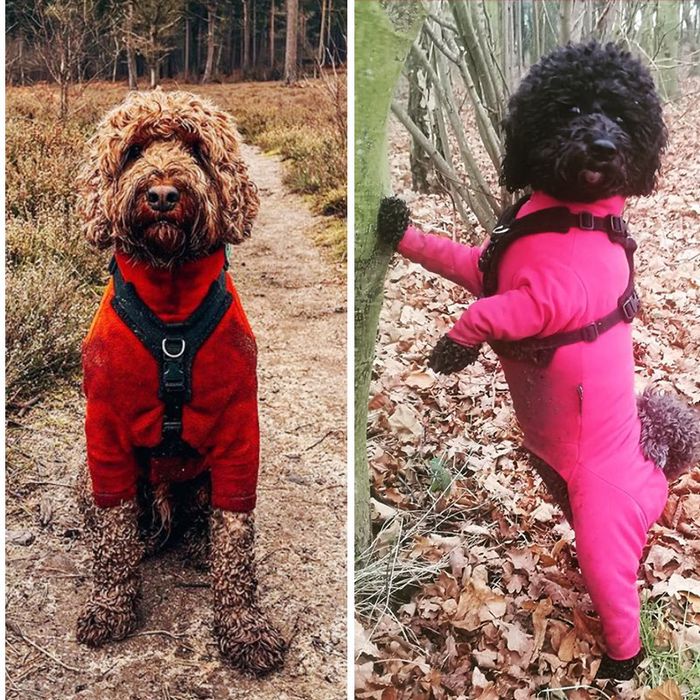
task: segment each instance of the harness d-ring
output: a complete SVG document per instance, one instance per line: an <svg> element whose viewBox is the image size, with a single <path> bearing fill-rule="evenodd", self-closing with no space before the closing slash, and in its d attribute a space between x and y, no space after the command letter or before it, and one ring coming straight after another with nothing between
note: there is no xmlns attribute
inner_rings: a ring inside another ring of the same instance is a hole
<svg viewBox="0 0 700 700"><path fill-rule="evenodd" d="M186 343L183 338L163 338L161 347L164 355L170 359L176 359L180 357L184 354ZM179 341L181 345L179 352L172 354L167 348L167 343L170 341L175 342Z"/></svg>

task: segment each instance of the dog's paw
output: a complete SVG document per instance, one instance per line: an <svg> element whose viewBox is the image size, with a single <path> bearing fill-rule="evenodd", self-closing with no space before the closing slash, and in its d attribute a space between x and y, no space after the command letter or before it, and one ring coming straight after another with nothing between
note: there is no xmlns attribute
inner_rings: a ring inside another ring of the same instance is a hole
<svg viewBox="0 0 700 700"><path fill-rule="evenodd" d="M137 621L135 601L129 600L124 600L124 596L104 596L100 595L88 602L80 613L77 623L76 635L77 641L91 647L99 647L108 642L123 639L136 627Z"/></svg>
<svg viewBox="0 0 700 700"><path fill-rule="evenodd" d="M643 650L640 650L635 656L625 660L617 660L613 659L606 654L603 657L595 678L597 680L604 680L611 679L617 681L626 681L632 679L638 666L645 657Z"/></svg>
<svg viewBox="0 0 700 700"><path fill-rule="evenodd" d="M262 676L282 667L288 644L280 633L268 620L262 611L256 607L229 611L215 624L215 634L221 655L238 668L257 676Z"/></svg>

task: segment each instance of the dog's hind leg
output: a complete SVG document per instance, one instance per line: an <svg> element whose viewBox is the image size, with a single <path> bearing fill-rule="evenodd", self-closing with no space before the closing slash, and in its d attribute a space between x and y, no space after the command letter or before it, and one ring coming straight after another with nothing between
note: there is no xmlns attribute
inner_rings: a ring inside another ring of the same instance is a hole
<svg viewBox="0 0 700 700"><path fill-rule="evenodd" d="M212 510L211 503L211 481L209 473L205 472L192 482L187 482L182 489L183 493L178 493L179 519L182 530L183 550L185 564L190 567L201 570L208 569L210 560L210 522Z"/></svg>
<svg viewBox="0 0 700 700"><path fill-rule="evenodd" d="M235 513L215 508L211 520L211 562L214 599L215 626L214 631L222 655L236 666L257 676L261 676L282 666L287 648L287 643L259 607L254 556L254 513Z"/></svg>
<svg viewBox="0 0 700 700"><path fill-rule="evenodd" d="M90 537L93 553L93 569L94 587L90 598L78 617L76 636L78 641L92 647L97 647L111 640L123 639L133 630L137 622L136 605L139 588L138 566L143 556L143 548L138 531L138 509L135 499L113 507L102 508L95 505L90 493L89 480L86 468L79 478L79 504L83 514L86 529Z"/></svg>

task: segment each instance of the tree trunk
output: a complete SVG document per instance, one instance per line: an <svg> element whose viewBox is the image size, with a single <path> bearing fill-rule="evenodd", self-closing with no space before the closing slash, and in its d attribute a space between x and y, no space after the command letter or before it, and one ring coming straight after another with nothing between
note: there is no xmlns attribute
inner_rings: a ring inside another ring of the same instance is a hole
<svg viewBox="0 0 700 700"><path fill-rule="evenodd" d="M275 65L275 0L271 0L270 21L269 37L270 51L269 64L271 69L274 69Z"/></svg>
<svg viewBox="0 0 700 700"><path fill-rule="evenodd" d="M423 10L420 3L385 2L382 7L376 0L364 0L355 5L356 46L355 153L355 337L355 551L358 556L366 549L370 538L370 482L366 450L367 417L370 379L379 316L382 304L384 278L392 251L377 239L375 224L380 199L389 189L387 154L387 122L394 87L399 77L406 57L419 28ZM392 16L398 22L403 29L393 27Z"/></svg>
<svg viewBox="0 0 700 700"><path fill-rule="evenodd" d="M204 73L202 77L202 83L206 83L210 82L212 77L214 64L215 50L215 7L212 3L207 6L208 19L207 22L207 55Z"/></svg>
<svg viewBox="0 0 700 700"><path fill-rule="evenodd" d="M321 17L320 24L319 41L317 55L317 62L319 66L323 66L325 62L325 28L327 8L327 0L321 0Z"/></svg>
<svg viewBox="0 0 700 700"><path fill-rule="evenodd" d="M129 90L138 90L137 73L137 69L134 49L133 48L133 15L134 9L132 0L130 0L127 5L126 34L126 41L127 63Z"/></svg>
<svg viewBox="0 0 700 700"><path fill-rule="evenodd" d="M285 83L288 85L297 81L297 54L298 32L298 8L299 0L287 0L286 5L287 8L286 29L285 63L284 78Z"/></svg>
<svg viewBox="0 0 700 700"><path fill-rule="evenodd" d="M184 82L188 82L189 80L190 45L191 21L190 17L186 15L185 20L184 54L184 67L183 78Z"/></svg>
<svg viewBox="0 0 700 700"><path fill-rule="evenodd" d="M408 100L407 111L409 116L426 138L431 139L429 107L431 88L426 72L411 52L406 61L406 71L408 82ZM422 147L416 138L412 137L410 151L410 165L412 181L412 189L417 192L428 193L435 191L434 172L431 159Z"/></svg>
<svg viewBox="0 0 700 700"><path fill-rule="evenodd" d="M574 0L565 0L559 3L559 18L560 22L559 29L559 42L563 45L571 40L571 22Z"/></svg>
<svg viewBox="0 0 700 700"><path fill-rule="evenodd" d="M658 3L656 21L654 29L655 36L657 72L657 84L663 96L667 99L674 99L678 93L679 40L678 29L681 8L678 0L667 0Z"/></svg>
<svg viewBox="0 0 700 700"><path fill-rule="evenodd" d="M258 52L256 36L257 28L257 5L256 0L252 0L253 1L252 22L251 36L252 54L252 65L255 66L257 65L257 60Z"/></svg>
<svg viewBox="0 0 700 700"><path fill-rule="evenodd" d="M243 0L243 54L242 67L244 72L248 70L250 66L250 0Z"/></svg>

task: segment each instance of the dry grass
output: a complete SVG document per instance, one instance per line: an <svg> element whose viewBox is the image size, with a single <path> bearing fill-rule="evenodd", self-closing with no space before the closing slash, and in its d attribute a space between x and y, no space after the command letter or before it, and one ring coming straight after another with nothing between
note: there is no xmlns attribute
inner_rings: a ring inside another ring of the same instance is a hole
<svg viewBox="0 0 700 700"><path fill-rule="evenodd" d="M31 399L57 378L69 375L78 367L81 342L105 280L107 254L97 254L83 241L75 211L74 176L80 164L86 141L101 115L126 95L125 84L100 83L72 92L69 117L65 122L58 121L58 92L53 86L41 85L25 88L9 88L6 93L6 209L7 213L6 396L11 408ZM309 196L312 209L328 216L313 235L314 242L329 249L335 259L345 258L346 162L344 76L331 76L289 88L279 83L243 83L207 86L167 84L164 89L180 88L208 96L233 114L246 140L260 145L263 150L281 155L285 161L285 184L292 190Z"/></svg>

